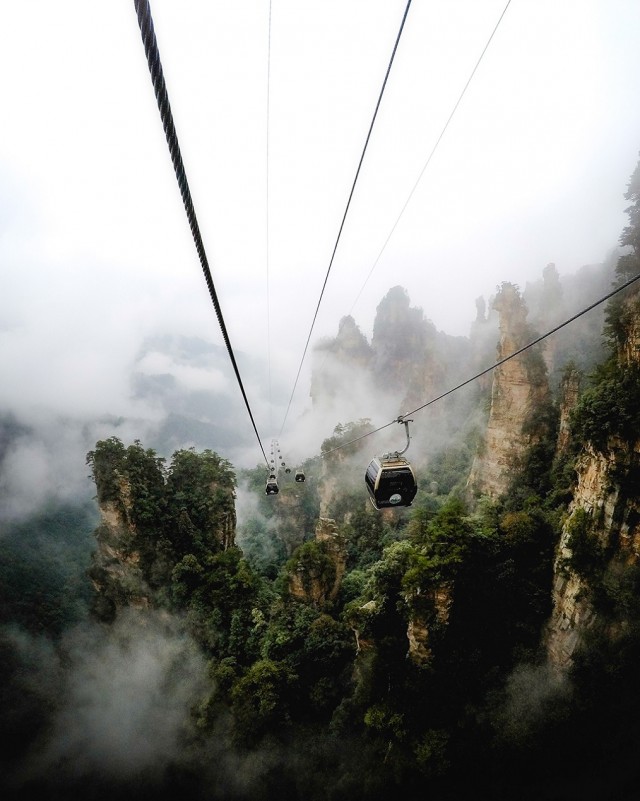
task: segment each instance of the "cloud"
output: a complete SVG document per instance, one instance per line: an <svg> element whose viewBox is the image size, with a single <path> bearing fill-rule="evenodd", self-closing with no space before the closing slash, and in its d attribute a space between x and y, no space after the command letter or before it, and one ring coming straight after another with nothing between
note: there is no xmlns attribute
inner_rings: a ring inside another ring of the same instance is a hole
<svg viewBox="0 0 640 801"><path fill-rule="evenodd" d="M313 336L332 335L340 318L353 310L360 328L370 335L377 304L391 284L402 284L440 330L466 335L474 315L473 300L505 279L523 283L553 260L563 273L600 259L625 224L623 194L637 156L638 74L635 65L636 4L588 4L588 14L546 0L525 11L512 4L432 163L395 228L394 224L504 4L464 2L464 15L446 3L412 7L320 308ZM75 419L80 426L109 418L140 422L130 438L143 438L171 412L186 413L177 394L137 394L131 387L134 370L173 375L180 390L215 394L238 407L234 414L203 399L198 418L225 427L238 446L223 446L234 463L248 467L262 460L238 389L225 371L151 352L138 363L143 343L158 332L222 341L175 181L133 11L116 3L98 10L76 0L55 8L42 4L37 17L15 2L0 33L0 67L16 78L6 84L6 110L0 152L0 254L4 286L0 299L0 411L11 410L27 424ZM366 133L399 20L397 8L381 1L367 18L332 1L318 11L289 6L273 19L272 100L268 151L264 78L267 14L244 15L238 7L195 3L193 17L185 17L169 4L154 6L154 20L189 181L225 319L259 431L267 440L279 432ZM369 416L377 425L400 411L357 379L335 407L313 408L309 400L310 358L306 358L282 438L290 462L315 453L337 423ZM18 480L5 475L0 480L27 500L21 486L32 486L34 499L50 492L56 465L49 430L9 455ZM68 433L58 441L68 455L84 452ZM78 24L93 26L99 36L76 35ZM102 428L107 436L125 431L114 426Z"/></svg>
<svg viewBox="0 0 640 801"><path fill-rule="evenodd" d="M565 676L558 673L548 664L537 666L524 664L517 667L508 679L505 688L503 705L498 711L496 728L500 738L511 743L523 743L540 729L571 695L571 685Z"/></svg>
<svg viewBox="0 0 640 801"><path fill-rule="evenodd" d="M214 368L197 367L186 364L181 364L167 354L153 351L146 354L136 365L137 369L143 373L153 375L165 374L173 375L186 391L204 391L228 394L232 391L228 379L221 370Z"/></svg>
<svg viewBox="0 0 640 801"><path fill-rule="evenodd" d="M206 689L205 661L198 649L177 623L169 617L131 611L121 616L109 629L87 624L67 633L58 658L50 654L40 666L40 675L33 669L33 684L55 710L51 725L32 753L14 774L13 780L17 787L30 780L58 784L89 777L125 782L143 777L149 783L162 781L165 769L181 756L183 739L190 726L190 707ZM27 650L42 647L36 642L26 645L23 637L22 656L28 658ZM42 680L51 669L58 679L48 685Z"/></svg>
<svg viewBox="0 0 640 801"><path fill-rule="evenodd" d="M97 441L116 435L127 445L137 438L143 440L151 435L155 428L155 421L134 418L127 420L112 418L84 421L56 415L41 409L27 415L0 420L0 436L5 443L0 460L0 520L24 518L35 513L48 502L84 502L95 495L95 485L89 479L89 470L85 463L87 453L94 448Z"/></svg>

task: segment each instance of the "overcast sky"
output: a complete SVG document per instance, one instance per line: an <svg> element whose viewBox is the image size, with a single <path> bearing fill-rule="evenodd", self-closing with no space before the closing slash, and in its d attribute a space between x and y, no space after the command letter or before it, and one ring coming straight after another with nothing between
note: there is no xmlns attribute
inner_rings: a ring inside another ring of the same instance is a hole
<svg viewBox="0 0 640 801"><path fill-rule="evenodd" d="M640 3L635 0L513 0L429 165L422 170L505 6L507 0L413 0L328 282L313 337L336 334L339 319L350 312L369 337L377 304L390 287L400 283L440 330L466 336L479 294L488 298L505 279L523 285L540 277L547 262L555 262L561 275L606 258L626 223L624 194L640 150ZM36 409L87 417L109 413L152 417L154 408L137 408L130 396L130 372L143 339L161 331L223 342L187 223L161 125L132 0L26 0L0 3L0 271L0 411ZM291 390L406 3L397 0L152 0L151 6L165 77L194 204L232 345L265 365L264 375L246 376L262 424L269 363ZM298 412L309 402L307 362L295 397ZM205 368L178 379L207 387ZM221 375L211 371L212 390L217 391Z"/></svg>

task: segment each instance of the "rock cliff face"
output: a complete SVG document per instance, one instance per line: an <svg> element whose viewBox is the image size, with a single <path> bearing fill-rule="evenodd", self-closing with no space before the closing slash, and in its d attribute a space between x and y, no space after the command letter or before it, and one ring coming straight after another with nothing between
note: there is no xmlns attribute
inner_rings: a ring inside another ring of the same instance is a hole
<svg viewBox="0 0 640 801"><path fill-rule="evenodd" d="M625 624L614 616L602 614L594 600L594 591L599 587L613 586L626 569L640 565L640 495L638 480L640 476L640 432L630 438L612 436L606 437L606 445L597 447L587 442L576 462L577 484L562 531L556 558L553 591L553 611L546 632L546 645L550 663L560 671L570 665L577 648L583 643L590 629L614 639ZM637 292L623 303L624 334L620 339L617 358L619 366L637 369L640 364L640 296ZM591 560L586 569L581 562L583 550L587 552Z"/></svg>
<svg viewBox="0 0 640 801"><path fill-rule="evenodd" d="M554 263L548 263L543 271L542 284L539 298L537 298L537 313L532 315L535 328L541 333L549 330L558 324L568 316L565 309L562 286L558 272ZM549 374L553 372L557 362L560 339L556 337L552 337L545 342L544 358ZM525 300L529 306L528 292L524 291Z"/></svg>
<svg viewBox="0 0 640 801"><path fill-rule="evenodd" d="M354 379L354 375L360 375L361 382L372 364L373 353L369 344L351 316L346 316L340 320L338 333L335 339L327 341L316 347L310 392L314 406L323 405L345 391L345 382Z"/></svg>
<svg viewBox="0 0 640 801"><path fill-rule="evenodd" d="M100 619L107 620L116 616L118 610L128 606L139 608L147 608L153 605L151 589L145 579L140 563L140 552L136 548L137 529L132 519L131 484L125 479L120 479L118 483L119 489L118 498L100 501L99 506L101 521L95 533L97 544L89 574L97 594L94 611Z"/></svg>
<svg viewBox="0 0 640 801"><path fill-rule="evenodd" d="M497 367L493 372L490 414L483 446L473 463L468 482L470 497L484 495L495 498L505 493L529 448L541 439L546 432L541 425L532 425L533 416L550 407L551 399L546 368L539 353L529 350ZM500 334L496 362L525 346L532 338L526 322L527 309L515 285L504 283L492 306L499 312Z"/></svg>
<svg viewBox="0 0 640 801"><path fill-rule="evenodd" d="M95 588L94 615L105 622L112 621L123 607L160 608L171 583L172 570L186 555L204 565L207 555L226 550L235 544L235 497L232 473L215 454L208 452L200 456L190 452L182 452L183 461L201 468L199 473L194 469L188 477L179 474L180 459L165 481L158 467L158 461L137 444L128 449L104 442L91 454L101 520L95 533L97 545L88 574Z"/></svg>
<svg viewBox="0 0 640 801"><path fill-rule="evenodd" d="M567 452L570 442L570 417L577 404L579 399L581 378L580 372L573 368L569 368L565 373L561 381L560 389L559 408L560 411L558 435L556 447L556 456L561 457Z"/></svg>
<svg viewBox="0 0 640 801"><path fill-rule="evenodd" d="M399 413L414 408L439 392L447 382L447 366L435 326L425 318L422 309L411 306L408 294L402 287L397 286L390 290L378 306L373 330L372 345L374 356L373 367L376 384L381 390L394 386L398 388Z"/></svg>
<svg viewBox="0 0 640 801"><path fill-rule="evenodd" d="M608 452L604 454L587 447L577 461L578 483L560 541L555 564L553 592L553 611L546 633L546 645L551 664L557 668L565 668L571 663L575 650L581 645L588 630L595 628L610 637L614 637L623 623L600 617L593 603L594 583L591 576L570 567L576 546L572 544L572 535L580 523L590 548L600 554L603 560L601 577L613 578L627 567L640 564L640 500L637 491L628 491L629 478L640 476L640 440L631 445L612 439Z"/></svg>
<svg viewBox="0 0 640 801"><path fill-rule="evenodd" d="M409 620L407 631L407 637L409 642L408 657L414 664L421 665L429 664L433 656L432 647L432 633L434 629L441 629L447 626L453 601L453 587L451 583L446 582L431 588L425 597L420 598L422 612L412 614ZM415 597L411 605L415 606Z"/></svg>

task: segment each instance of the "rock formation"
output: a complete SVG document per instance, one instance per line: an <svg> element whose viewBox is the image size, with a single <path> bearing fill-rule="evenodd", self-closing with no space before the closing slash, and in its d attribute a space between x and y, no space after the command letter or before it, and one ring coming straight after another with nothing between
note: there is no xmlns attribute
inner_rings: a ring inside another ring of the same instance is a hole
<svg viewBox="0 0 640 801"><path fill-rule="evenodd" d="M570 418L571 414L578 402L580 390L581 376L580 372L572 366L568 366L563 375L560 386L559 409L560 413L559 418L559 425L556 449L556 456L561 457L566 454L570 443Z"/></svg>
<svg viewBox="0 0 640 801"><path fill-rule="evenodd" d="M316 346L310 393L314 406L320 405L344 393L346 388L345 383L354 379L354 375L360 375L362 381L370 366L372 358L371 347L351 316L345 316L340 321L337 335L334 339L325 341Z"/></svg>
<svg viewBox="0 0 640 801"><path fill-rule="evenodd" d="M636 493L625 488L630 478L640 476L640 440L632 445L611 439L608 453L600 453L588 447L583 452L577 462L578 483L568 517L564 525L555 563L553 594L553 612L547 628L546 643L550 661L556 668L565 668L571 663L575 650L583 643L586 632L594 627L612 637L619 631L619 623L600 616L593 602L594 583L613 578L627 567L640 563L640 499ZM601 563L597 568L595 577L575 567L572 561L578 544L573 537L580 526L583 540L579 547L587 547Z"/></svg>
<svg viewBox="0 0 640 801"><path fill-rule="evenodd" d="M615 615L603 614L593 594L618 585L625 571L640 564L640 495L637 488L640 475L640 432L635 431L624 437L617 434L604 436L602 442L585 444L576 462L577 484L562 531L556 558L553 592L553 612L546 630L546 647L551 664L558 669L566 668L591 629L610 638L616 637L624 624ZM640 366L640 294L636 292L622 303L620 318L624 330L618 341L617 365L623 369L637 370ZM637 406L637 400L631 397L630 407ZM610 399L621 404L620 397Z"/></svg>
<svg viewBox="0 0 640 801"><path fill-rule="evenodd" d="M89 574L97 594L94 611L99 618L105 620L115 616L116 610L129 606L140 608L148 608L151 604L152 593L145 579L140 566L140 552L135 548L136 527L132 520L131 491L130 483L122 477L119 481L119 497L111 500L102 500L99 504L101 521L96 531L97 549L93 556L93 561Z"/></svg>
<svg viewBox="0 0 640 801"><path fill-rule="evenodd" d="M391 386L396 388L399 403L398 412L402 413L416 407L442 391L447 383L450 365L447 360L447 346L457 338L439 335L432 322L426 319L422 309L411 306L408 294L402 287L396 286L390 290L378 306L373 330L372 345L374 356L373 365L375 380L379 389L388 391Z"/></svg>
<svg viewBox="0 0 640 801"><path fill-rule="evenodd" d="M413 611L410 617L407 630L407 637L409 642L408 657L416 665L424 665L430 662L433 656L432 648L433 630L441 630L447 626L453 601L453 585L449 582L445 582L429 589L428 593L422 593L420 597L407 598L411 607L415 610L417 606L421 608L421 612Z"/></svg>
<svg viewBox="0 0 640 801"><path fill-rule="evenodd" d="M473 463L468 483L470 497L484 495L495 498L505 493L529 448L541 439L547 432L539 425L532 425L533 416L550 406L551 400L546 368L539 353L531 349L497 367L493 373L491 404L484 443ZM504 283L492 305L500 314L500 337L496 357L498 362L520 349L532 339L526 320L527 309L515 285Z"/></svg>
<svg viewBox="0 0 640 801"><path fill-rule="evenodd" d="M171 580L172 569L186 556L203 564L208 555L234 547L236 527L234 477L227 462L209 450L200 455L192 451L175 452L170 470L165 476L162 467L163 460L156 457L153 451L145 451L138 442L126 449L116 438L99 443L88 459L93 471L101 520L96 532L97 548L93 555L89 575L96 591L94 613L101 621L113 620L121 609L127 606L146 608L161 606Z"/></svg>

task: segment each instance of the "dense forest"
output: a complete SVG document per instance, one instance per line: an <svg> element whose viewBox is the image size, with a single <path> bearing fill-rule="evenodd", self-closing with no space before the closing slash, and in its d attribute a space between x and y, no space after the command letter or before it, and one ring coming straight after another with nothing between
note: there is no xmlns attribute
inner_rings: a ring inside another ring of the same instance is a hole
<svg viewBox="0 0 640 801"><path fill-rule="evenodd" d="M86 458L97 496L91 504L43 509L37 519L6 524L0 547L3 782L4 797L89 798L285 799L375 801L397 794L406 799L637 799L640 695L636 674L640 650L640 565L634 540L640 521L640 362L635 352L640 328L640 296L634 284L548 342L520 355L514 383L536 389L538 402L521 420L497 415L506 384L487 374L433 413L428 447L415 439L410 451L420 486L412 507L378 512L369 503L362 478L372 448L370 419L336 420L319 452L302 461L305 483L281 471L278 496L265 495L265 466L239 470L213 450L177 449L169 459L138 440L126 445L116 435L98 441ZM477 319L469 339L439 333L398 286L382 300L370 344L348 317L334 340L319 343L312 390L315 409L334 410L355 376L376 389L395 414L454 385L494 359L497 337L529 342L570 316L594 287L603 294L640 273L640 164L628 185L629 219L614 259L561 282L553 264L525 292L505 283L487 305L479 299ZM589 609L588 625L571 619L580 635L568 661L550 659L550 622L568 583L575 582L576 609ZM493 429L520 447L518 458L501 471L501 491L485 491L480 473L491 460ZM605 465L607 504L586 503L583 478L595 464ZM383 395L392 373L398 395ZM570 405L565 390L571 382L578 388ZM10 437L12 420L3 421L3 433Z"/></svg>

